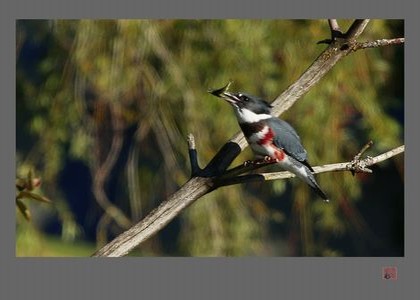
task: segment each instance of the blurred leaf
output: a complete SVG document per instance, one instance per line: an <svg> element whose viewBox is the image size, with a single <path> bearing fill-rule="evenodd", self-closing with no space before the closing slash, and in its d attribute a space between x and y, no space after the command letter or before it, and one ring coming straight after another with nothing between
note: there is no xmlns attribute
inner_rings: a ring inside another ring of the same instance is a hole
<svg viewBox="0 0 420 300"><path fill-rule="evenodd" d="M35 200L46 203L51 203L51 201L47 198L45 197L32 192L26 191L22 191L18 193L17 199L25 198Z"/></svg>
<svg viewBox="0 0 420 300"><path fill-rule="evenodd" d="M27 181L25 179L21 178L17 178L15 182L16 188L20 191L25 190L23 189L27 189L27 185L26 183Z"/></svg>
<svg viewBox="0 0 420 300"><path fill-rule="evenodd" d="M20 211L27 221L30 221L31 217L30 211L29 210L25 204L19 199L16 199L16 203Z"/></svg>

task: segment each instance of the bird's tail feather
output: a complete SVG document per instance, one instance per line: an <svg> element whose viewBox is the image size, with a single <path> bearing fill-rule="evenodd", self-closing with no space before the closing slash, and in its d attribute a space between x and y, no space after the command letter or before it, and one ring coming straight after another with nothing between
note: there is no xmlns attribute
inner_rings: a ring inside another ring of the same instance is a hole
<svg viewBox="0 0 420 300"><path fill-rule="evenodd" d="M308 177L309 181L307 182L310 187L321 197L324 201L329 202L329 200L325 193L323 192L318 184L315 179L315 178L312 173L308 170L307 169Z"/></svg>
<svg viewBox="0 0 420 300"><path fill-rule="evenodd" d="M329 202L328 196L326 196L326 194L320 189L319 185L315 183L315 185L314 186L310 185L310 186L324 201Z"/></svg>

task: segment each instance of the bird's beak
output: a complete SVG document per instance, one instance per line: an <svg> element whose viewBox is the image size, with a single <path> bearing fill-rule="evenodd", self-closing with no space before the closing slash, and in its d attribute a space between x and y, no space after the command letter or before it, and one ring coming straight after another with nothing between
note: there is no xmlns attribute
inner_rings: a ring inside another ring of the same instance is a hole
<svg viewBox="0 0 420 300"><path fill-rule="evenodd" d="M226 91L230 85L231 83L230 81L227 85L221 88L213 90L209 90L208 92L213 95L223 99L232 104L236 104L241 101L240 100L236 95Z"/></svg>
<svg viewBox="0 0 420 300"><path fill-rule="evenodd" d="M232 104L236 104L241 101L240 100L238 97L231 93L227 92L223 92L217 95L215 94L212 94L223 99Z"/></svg>

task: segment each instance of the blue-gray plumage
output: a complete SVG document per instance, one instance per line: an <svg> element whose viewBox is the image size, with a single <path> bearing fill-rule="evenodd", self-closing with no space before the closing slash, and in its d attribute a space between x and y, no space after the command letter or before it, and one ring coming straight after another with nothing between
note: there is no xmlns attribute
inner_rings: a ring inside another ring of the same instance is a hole
<svg viewBox="0 0 420 300"><path fill-rule="evenodd" d="M273 139L274 144L279 148L284 150L287 154L306 165L312 172L313 170L307 161L307 152L304 148L301 142L300 138L296 132L291 126L290 124L285 121L278 118L272 118L266 120L267 125L271 128L273 128L273 130L276 134Z"/></svg>

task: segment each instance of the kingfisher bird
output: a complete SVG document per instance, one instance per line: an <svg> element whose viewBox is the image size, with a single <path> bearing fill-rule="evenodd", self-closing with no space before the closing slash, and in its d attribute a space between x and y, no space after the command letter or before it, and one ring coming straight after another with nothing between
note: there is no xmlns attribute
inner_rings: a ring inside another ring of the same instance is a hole
<svg viewBox="0 0 420 300"><path fill-rule="evenodd" d="M328 198L317 183L313 174L313 170L307 160L307 152L303 146L300 138L292 126L285 121L271 115L271 110L272 106L264 99L241 92L235 93L226 92L229 85L219 89L208 92L227 101L233 108L240 127L243 132L248 143L257 158L268 160L273 160L284 169L294 174L308 184L324 201L329 202Z"/></svg>

